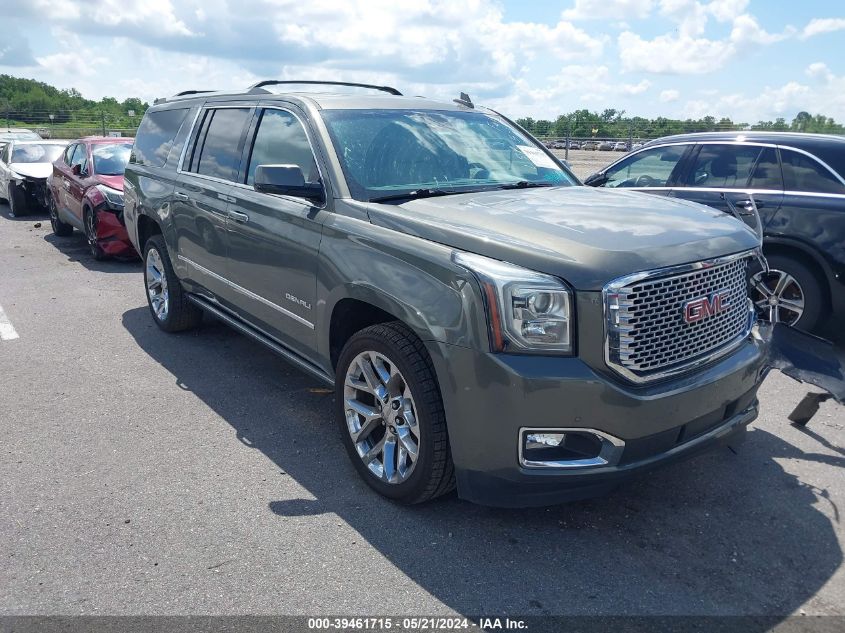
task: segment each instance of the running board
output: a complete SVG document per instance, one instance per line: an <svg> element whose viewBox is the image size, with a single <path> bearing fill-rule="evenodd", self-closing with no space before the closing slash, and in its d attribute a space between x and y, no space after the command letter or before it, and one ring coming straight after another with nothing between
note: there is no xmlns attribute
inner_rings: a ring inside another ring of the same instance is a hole
<svg viewBox="0 0 845 633"><path fill-rule="evenodd" d="M301 357L280 343L253 327L232 316L222 309L203 298L193 294L187 294L188 299L202 309L211 313L229 326L262 344L298 368L327 384L333 387L335 382L331 377L315 365Z"/></svg>

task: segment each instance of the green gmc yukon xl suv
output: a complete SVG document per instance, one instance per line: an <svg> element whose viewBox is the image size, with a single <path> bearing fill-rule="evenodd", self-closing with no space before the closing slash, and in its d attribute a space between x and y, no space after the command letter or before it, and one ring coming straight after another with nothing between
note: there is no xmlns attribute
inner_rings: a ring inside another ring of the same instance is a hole
<svg viewBox="0 0 845 633"><path fill-rule="evenodd" d="M402 96L392 88L348 84L323 86L327 92L271 92L267 87L291 82L270 81L240 93L183 93L151 106L140 125L125 180L125 222L144 263L144 278L152 319L167 333L193 328L205 310L336 389L336 415L344 445L361 476L379 493L406 503L426 501L456 487L460 497L488 505L517 506L551 503L601 494L633 474L711 446L738 439L757 414L756 393L765 371L766 341L756 335L747 289L748 270L758 254L757 234L735 218L704 206L631 192L586 188L536 140L501 114L474 106L466 95L450 104Z"/></svg>

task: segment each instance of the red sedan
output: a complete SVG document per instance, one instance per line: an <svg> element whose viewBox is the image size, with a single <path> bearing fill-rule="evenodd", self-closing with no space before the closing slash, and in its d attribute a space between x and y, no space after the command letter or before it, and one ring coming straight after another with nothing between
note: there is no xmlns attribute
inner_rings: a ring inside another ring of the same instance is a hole
<svg viewBox="0 0 845 633"><path fill-rule="evenodd" d="M132 148L133 138L86 137L70 143L65 151L53 164L52 175L48 178L50 218L54 233L58 236L69 236L75 227L85 233L93 258L100 260L109 257L138 257L129 239L124 222L123 175Z"/></svg>

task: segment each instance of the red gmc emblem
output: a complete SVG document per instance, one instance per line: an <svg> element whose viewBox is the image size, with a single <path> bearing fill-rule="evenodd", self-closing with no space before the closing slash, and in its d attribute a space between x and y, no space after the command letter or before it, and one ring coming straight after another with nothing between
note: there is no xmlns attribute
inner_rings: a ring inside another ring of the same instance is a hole
<svg viewBox="0 0 845 633"><path fill-rule="evenodd" d="M683 306L683 317L686 323L694 323L723 312L730 308L730 290L724 289L714 293L709 297L705 296L688 301Z"/></svg>

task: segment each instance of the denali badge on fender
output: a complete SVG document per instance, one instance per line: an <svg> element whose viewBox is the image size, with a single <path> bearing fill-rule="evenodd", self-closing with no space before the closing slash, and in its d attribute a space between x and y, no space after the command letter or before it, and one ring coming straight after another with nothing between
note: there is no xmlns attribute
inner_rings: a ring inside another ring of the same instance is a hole
<svg viewBox="0 0 845 633"><path fill-rule="evenodd" d="M724 289L713 293L709 298L706 296L697 298L686 302L683 306L683 314L684 320L688 323L695 323L707 317L714 316L726 310L730 307L730 289Z"/></svg>

